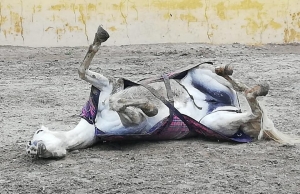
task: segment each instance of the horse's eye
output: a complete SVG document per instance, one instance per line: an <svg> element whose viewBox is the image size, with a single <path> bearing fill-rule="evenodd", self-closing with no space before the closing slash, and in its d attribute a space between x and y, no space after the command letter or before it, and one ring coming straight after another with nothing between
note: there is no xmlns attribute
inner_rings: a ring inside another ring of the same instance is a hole
<svg viewBox="0 0 300 194"><path fill-rule="evenodd" d="M44 131L43 130L39 130L35 133L38 134L40 132Z"/></svg>

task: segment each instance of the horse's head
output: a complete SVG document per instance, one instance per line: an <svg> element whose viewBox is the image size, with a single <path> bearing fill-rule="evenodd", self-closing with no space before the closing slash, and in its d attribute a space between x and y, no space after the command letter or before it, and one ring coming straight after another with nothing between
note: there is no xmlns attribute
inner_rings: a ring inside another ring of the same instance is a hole
<svg viewBox="0 0 300 194"><path fill-rule="evenodd" d="M46 127L45 126L41 126L41 128L37 130L36 131L33 136L32 140L29 141L26 147L26 152L33 157L40 157L44 158L53 157L60 157L61 154L53 153L52 149L57 149L57 145L63 144L62 143L62 141L56 136L55 132L51 131ZM64 154L67 152L64 150L58 150L60 151ZM57 156L53 155L56 154Z"/></svg>

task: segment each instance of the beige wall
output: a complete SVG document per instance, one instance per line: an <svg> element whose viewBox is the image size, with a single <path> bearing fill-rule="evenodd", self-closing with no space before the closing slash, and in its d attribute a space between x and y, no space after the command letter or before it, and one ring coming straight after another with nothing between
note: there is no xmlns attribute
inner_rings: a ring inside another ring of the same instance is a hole
<svg viewBox="0 0 300 194"><path fill-rule="evenodd" d="M52 0L0 0L0 45L41 46L85 46L91 42L98 25L101 24L110 33L111 37L106 44L111 45L186 42L201 42L218 44L223 43L232 43L236 42L249 44L282 43L300 42L300 0L175 0Z"/></svg>

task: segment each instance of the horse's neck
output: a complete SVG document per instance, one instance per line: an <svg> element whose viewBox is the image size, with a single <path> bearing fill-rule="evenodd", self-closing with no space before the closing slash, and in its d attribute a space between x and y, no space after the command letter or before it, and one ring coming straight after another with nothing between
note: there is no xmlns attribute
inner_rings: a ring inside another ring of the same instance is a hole
<svg viewBox="0 0 300 194"><path fill-rule="evenodd" d="M85 148L95 143L95 126L90 124L86 121L83 119L81 119L77 126L73 129L65 132L65 139L62 141L66 142L67 146L65 147L69 150L76 149Z"/></svg>

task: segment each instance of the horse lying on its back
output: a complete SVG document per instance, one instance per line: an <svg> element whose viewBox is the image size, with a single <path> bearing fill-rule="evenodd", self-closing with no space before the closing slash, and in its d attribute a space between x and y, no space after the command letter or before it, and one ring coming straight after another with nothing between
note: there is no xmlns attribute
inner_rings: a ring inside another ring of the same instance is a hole
<svg viewBox="0 0 300 194"><path fill-rule="evenodd" d="M94 56L100 47L101 43L105 42L109 37L108 33L103 29L99 27L94 40L78 70L79 76L92 85L89 101L83 108L80 123L71 131L51 131L44 127L36 131L32 139L27 146L27 153L34 157L44 158L65 156L67 151L88 147L100 141L115 141L137 139L150 139L154 140L173 139L180 139L193 136L202 136L210 139L241 142L248 142L256 139L269 138L284 143L299 143L299 139L290 137L281 133L274 128L272 121L268 118L256 99L257 96L265 96L268 92L269 88L267 84L263 84L250 88L231 79L232 70L230 66L214 68L209 62L186 68L182 70L155 78L142 80L137 83L125 79L111 80L100 74L90 71L89 67ZM246 103L243 107L248 107L248 111L242 112L238 92L243 92Z"/></svg>

